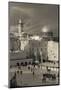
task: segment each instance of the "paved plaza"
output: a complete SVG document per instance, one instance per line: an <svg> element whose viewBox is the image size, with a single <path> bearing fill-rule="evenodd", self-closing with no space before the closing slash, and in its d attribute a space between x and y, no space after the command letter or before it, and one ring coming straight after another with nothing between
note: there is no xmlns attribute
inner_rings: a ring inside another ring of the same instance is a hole
<svg viewBox="0 0 61 90"><path fill-rule="evenodd" d="M58 84L58 80L59 82L58 77L58 70L56 69L55 71L54 69L50 71L47 71L46 66L44 66L46 67L42 66L41 67L41 63L39 68L36 64L35 68L33 65L22 66L20 67L14 67L10 68L10 79L13 77L15 72L16 72L16 80L17 86L21 87L22 86L29 86L42 85L50 85L54 84L52 85ZM56 79L53 80L52 78L45 78L47 79L43 81L43 74L46 74L44 73L53 74L51 75L55 74L56 75ZM47 64L42 64L42 65L46 65ZM22 70L22 74L21 72ZM51 65L51 64L50 63L50 65ZM30 68L29 69L29 67L30 67Z"/></svg>

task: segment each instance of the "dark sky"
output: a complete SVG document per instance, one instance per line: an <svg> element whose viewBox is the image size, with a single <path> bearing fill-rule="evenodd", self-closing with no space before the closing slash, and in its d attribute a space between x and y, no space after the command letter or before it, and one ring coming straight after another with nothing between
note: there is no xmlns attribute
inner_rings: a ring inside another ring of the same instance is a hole
<svg viewBox="0 0 61 90"><path fill-rule="evenodd" d="M55 37L56 36L57 38L58 34L58 5L53 5L39 4L34 4L24 3L20 3L10 2L9 5L9 18L10 30L14 30L14 32L17 28L17 25L20 18L21 17L24 24L24 26L23 30L28 33L31 34L40 34L43 28L44 27L46 27L44 26L48 27L48 31L52 31Z"/></svg>

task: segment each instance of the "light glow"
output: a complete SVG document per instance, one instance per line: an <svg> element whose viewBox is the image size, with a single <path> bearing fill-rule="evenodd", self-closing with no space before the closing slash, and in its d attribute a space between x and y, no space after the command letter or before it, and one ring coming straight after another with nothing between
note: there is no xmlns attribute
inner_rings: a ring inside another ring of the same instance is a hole
<svg viewBox="0 0 61 90"><path fill-rule="evenodd" d="M46 26L45 25L42 29L42 32L48 32L49 28Z"/></svg>
<svg viewBox="0 0 61 90"><path fill-rule="evenodd" d="M40 40L43 39L38 36L32 36L31 39L36 40Z"/></svg>

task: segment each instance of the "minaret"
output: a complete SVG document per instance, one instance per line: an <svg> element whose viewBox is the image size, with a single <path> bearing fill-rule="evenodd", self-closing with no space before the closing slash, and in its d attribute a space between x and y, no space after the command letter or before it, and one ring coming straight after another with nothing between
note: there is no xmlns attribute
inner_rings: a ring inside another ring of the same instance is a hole
<svg viewBox="0 0 61 90"><path fill-rule="evenodd" d="M20 17L18 25L18 34L20 37L21 39L21 35L23 31L23 23Z"/></svg>
<svg viewBox="0 0 61 90"><path fill-rule="evenodd" d="M23 27L23 23L20 17L18 24L18 34L20 42L20 45L19 50L21 50L21 43L22 37Z"/></svg>

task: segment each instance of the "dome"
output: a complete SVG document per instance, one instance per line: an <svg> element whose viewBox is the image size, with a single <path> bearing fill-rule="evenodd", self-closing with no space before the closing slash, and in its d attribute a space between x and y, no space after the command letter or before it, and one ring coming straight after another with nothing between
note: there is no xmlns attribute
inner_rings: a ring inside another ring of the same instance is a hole
<svg viewBox="0 0 61 90"><path fill-rule="evenodd" d="M42 29L42 32L49 32L49 27L48 26L44 26Z"/></svg>
<svg viewBox="0 0 61 90"><path fill-rule="evenodd" d="M41 36L46 38L49 37L47 38L52 37L53 37L53 32L51 31L49 26L44 26L42 29Z"/></svg>

